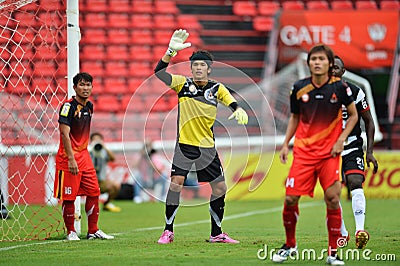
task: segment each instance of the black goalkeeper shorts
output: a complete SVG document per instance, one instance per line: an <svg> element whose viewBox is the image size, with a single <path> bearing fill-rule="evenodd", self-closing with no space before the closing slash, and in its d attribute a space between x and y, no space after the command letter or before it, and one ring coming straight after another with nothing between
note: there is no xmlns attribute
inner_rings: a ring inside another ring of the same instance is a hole
<svg viewBox="0 0 400 266"><path fill-rule="evenodd" d="M215 182L224 181L224 175L221 163L217 152L215 148L202 148L190 145L178 143L175 148L173 162L171 172L171 176L175 176L177 175L184 176L186 180L186 178L194 163L196 175L199 182Z"/></svg>

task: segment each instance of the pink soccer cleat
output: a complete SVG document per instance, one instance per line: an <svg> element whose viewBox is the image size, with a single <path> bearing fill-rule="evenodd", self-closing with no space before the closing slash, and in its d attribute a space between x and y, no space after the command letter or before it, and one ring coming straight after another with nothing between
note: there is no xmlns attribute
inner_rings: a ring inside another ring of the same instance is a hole
<svg viewBox="0 0 400 266"><path fill-rule="evenodd" d="M158 244L168 244L173 242L174 238L174 233L168 230L165 230L161 236L158 241Z"/></svg>
<svg viewBox="0 0 400 266"><path fill-rule="evenodd" d="M222 233L216 236L210 236L209 242L212 243L229 243L236 244L240 242L238 241L233 239L228 236L228 234L224 233Z"/></svg>

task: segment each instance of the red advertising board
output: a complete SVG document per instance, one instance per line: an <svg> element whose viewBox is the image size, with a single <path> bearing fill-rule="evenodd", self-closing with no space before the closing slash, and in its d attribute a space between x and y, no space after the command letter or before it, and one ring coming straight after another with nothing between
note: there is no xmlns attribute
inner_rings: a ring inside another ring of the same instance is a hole
<svg viewBox="0 0 400 266"><path fill-rule="evenodd" d="M307 51L316 44L323 43L330 46L334 51L338 55L343 59L347 68L370 68L391 67L397 43L399 27L399 11L378 11L311 11L297 12L289 11L283 12L280 18L279 41L279 63L287 63L295 59L299 52Z"/></svg>

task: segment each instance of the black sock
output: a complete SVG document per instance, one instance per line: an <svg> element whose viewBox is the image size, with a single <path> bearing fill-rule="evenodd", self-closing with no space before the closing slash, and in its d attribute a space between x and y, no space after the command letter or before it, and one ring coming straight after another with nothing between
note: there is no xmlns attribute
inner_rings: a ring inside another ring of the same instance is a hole
<svg viewBox="0 0 400 266"><path fill-rule="evenodd" d="M216 236L222 233L221 224L223 218L224 212L224 208L225 204L224 199L225 199L225 195L218 197L211 195L210 202L211 225L211 236Z"/></svg>
<svg viewBox="0 0 400 266"><path fill-rule="evenodd" d="M176 192L171 190L169 190L167 196L166 201L165 220L166 218L165 230L173 231L173 224L177 210L179 206L180 196L180 192Z"/></svg>

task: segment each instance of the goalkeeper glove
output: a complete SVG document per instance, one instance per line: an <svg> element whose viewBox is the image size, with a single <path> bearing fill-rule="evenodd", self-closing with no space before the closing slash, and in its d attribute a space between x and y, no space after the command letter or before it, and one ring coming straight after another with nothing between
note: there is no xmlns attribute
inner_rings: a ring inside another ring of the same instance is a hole
<svg viewBox="0 0 400 266"><path fill-rule="evenodd" d="M187 48L191 46L191 43L185 43L186 39L188 38L189 34L186 30L178 29L180 30L175 30L171 38L169 43L169 47L166 53L168 55L172 57L176 55L178 51Z"/></svg>
<svg viewBox="0 0 400 266"><path fill-rule="evenodd" d="M240 107L238 107L232 114L228 119L230 120L234 118L238 121L238 124L246 125L248 122L248 116L246 112Z"/></svg>

